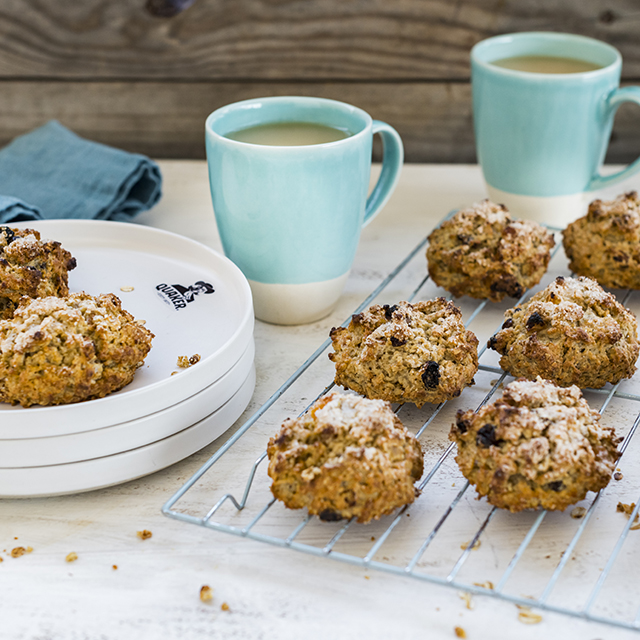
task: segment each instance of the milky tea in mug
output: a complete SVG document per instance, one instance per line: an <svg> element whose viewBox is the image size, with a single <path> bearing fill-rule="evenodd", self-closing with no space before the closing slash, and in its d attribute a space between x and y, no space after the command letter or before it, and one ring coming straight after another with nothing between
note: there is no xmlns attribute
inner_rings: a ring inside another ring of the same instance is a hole
<svg viewBox="0 0 640 640"><path fill-rule="evenodd" d="M280 146L296 146L322 144L344 139L352 135L350 131L336 128L317 123L303 122L275 122L249 127L225 134L227 138L241 142L263 145Z"/></svg>
<svg viewBox="0 0 640 640"><path fill-rule="evenodd" d="M355 106L329 99L295 96L281 96L252 99L229 105L213 112L206 121L206 146L213 207L225 254L240 267L251 285L256 318L278 324L300 324L315 321L330 313L341 294L354 258L362 229L382 208L395 188L403 161L402 141L396 131ZM369 194L372 140L375 133L382 137L383 158L380 178Z"/></svg>
<svg viewBox="0 0 640 640"><path fill-rule="evenodd" d="M640 170L638 160L614 175L601 176L600 172L610 137L615 112L622 102L631 101L640 104L640 87L619 88L621 57L618 51L606 43L579 35L559 33L532 32L503 35L487 39L475 45L471 52L473 111L477 154L490 199L504 204L517 216L563 226L585 214L588 201L597 197L593 192L626 178Z"/></svg>
<svg viewBox="0 0 640 640"><path fill-rule="evenodd" d="M496 60L491 63L492 65L512 70L533 73L557 74L574 73L580 73L597 70L603 67L602 66L591 62L579 59L554 56L532 55L510 57Z"/></svg>

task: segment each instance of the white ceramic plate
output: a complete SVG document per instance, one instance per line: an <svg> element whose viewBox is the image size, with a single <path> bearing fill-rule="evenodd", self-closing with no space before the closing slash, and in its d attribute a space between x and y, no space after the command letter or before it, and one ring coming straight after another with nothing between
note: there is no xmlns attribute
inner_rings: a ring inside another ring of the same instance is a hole
<svg viewBox="0 0 640 640"><path fill-rule="evenodd" d="M118 484L156 472L189 456L210 443L226 431L240 417L250 400L255 386L255 370L252 366L248 377L234 396L212 414L180 432L157 442L119 454L69 464L13 469L0 469L0 498L38 497L69 494L97 489Z"/></svg>
<svg viewBox="0 0 640 640"><path fill-rule="evenodd" d="M248 376L254 361L254 347L252 341L238 363L228 372L211 385L187 399L170 407L135 420L93 430L59 436L23 439L0 440L0 468L13 468L47 466L83 461L128 451L165 438L178 432L206 417L225 403L237 392Z"/></svg>
<svg viewBox="0 0 640 640"><path fill-rule="evenodd" d="M123 307L137 318L146 320L146 325L155 335L152 349L132 382L120 391L101 399L53 407L23 407L0 404L0 439L14 437L17 428L28 437L60 435L95 429L133 420L176 404L197 393L228 372L245 351L253 334L254 315L249 285L240 270L228 259L202 244L178 235L132 223L86 220L76 221L55 220L18 224L35 228L46 238L57 240L77 258L77 268L69 273L69 290L96 294L112 292L122 299ZM197 354L202 357L198 364L173 376L179 356Z"/></svg>

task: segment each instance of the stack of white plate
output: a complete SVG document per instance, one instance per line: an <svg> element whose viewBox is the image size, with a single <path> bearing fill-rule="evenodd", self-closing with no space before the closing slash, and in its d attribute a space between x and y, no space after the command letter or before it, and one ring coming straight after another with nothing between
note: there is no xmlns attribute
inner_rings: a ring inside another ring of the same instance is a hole
<svg viewBox="0 0 640 640"><path fill-rule="evenodd" d="M134 224L109 222L59 220L17 224L37 229L44 238L57 240L77 258L77 267L69 275L69 289L93 294L115 293L130 313L156 335L149 355L129 386L104 398L67 405L25 408L0 403L0 497L19 497L68 494L113 485L152 473L182 459L212 442L235 422L247 406L255 385L252 299L248 283L234 263L207 247L182 236ZM200 360L187 368L178 367L178 360L198 355Z"/></svg>

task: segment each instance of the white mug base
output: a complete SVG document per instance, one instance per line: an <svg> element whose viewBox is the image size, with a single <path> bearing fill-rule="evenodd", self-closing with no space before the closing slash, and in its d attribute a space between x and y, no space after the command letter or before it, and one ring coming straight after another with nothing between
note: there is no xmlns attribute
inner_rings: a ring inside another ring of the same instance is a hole
<svg viewBox="0 0 640 640"><path fill-rule="evenodd" d="M586 214L589 202L594 199L593 193L580 193L558 196L529 196L514 194L497 189L487 184L487 190L491 201L505 205L515 218L528 219L562 228L566 227L569 223Z"/></svg>
<svg viewBox="0 0 640 640"><path fill-rule="evenodd" d="M260 320L274 324L287 325L307 324L327 316L333 309L341 294L348 276L348 272L343 275L330 280L303 284L271 284L248 280L253 296L255 316Z"/></svg>

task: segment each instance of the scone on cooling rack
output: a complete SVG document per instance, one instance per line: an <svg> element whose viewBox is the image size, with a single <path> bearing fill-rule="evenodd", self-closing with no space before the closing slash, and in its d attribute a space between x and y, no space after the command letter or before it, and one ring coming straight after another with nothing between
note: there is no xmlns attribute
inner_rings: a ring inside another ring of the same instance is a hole
<svg viewBox="0 0 640 640"><path fill-rule="evenodd" d="M588 276L596 280L604 287L640 289L640 199L636 191L631 191L611 201L594 200L589 206L587 214L568 225L563 234L563 244L566 254L570 261L570 269L579 275Z"/></svg>
<svg viewBox="0 0 640 640"><path fill-rule="evenodd" d="M459 411L449 436L458 446L456 461L463 475L476 489L479 496L486 496L490 504L515 512L527 509L561 510L585 498L588 491L597 492L608 484L618 456L617 446L620 441L613 428L602 425L599 413L591 409L576 385L565 389L538 377L537 381L517 380L507 385L500 399L483 407L476 413Z"/></svg>
<svg viewBox="0 0 640 640"><path fill-rule="evenodd" d="M150 350L153 334L122 309L120 300L112 293L94 297L85 293L75 293L64 297L22 298L11 319L0 321L0 401L24 406L66 404L102 397L127 385Z"/></svg>
<svg viewBox="0 0 640 640"><path fill-rule="evenodd" d="M489 339L488 346L501 354L500 366L511 375L535 380L537 376L556 382L560 386L576 385L581 388L601 388L606 382L614 384L633 375L640 348L637 337L637 321L632 312L621 305L612 294L605 292L592 278L567 278L560 276L524 304L506 311L502 329Z"/></svg>
<svg viewBox="0 0 640 640"><path fill-rule="evenodd" d="M307 508L309 513L327 521L355 518L362 524L390 513L399 507L413 502L416 496L415 482L421 477L423 470L423 456L419 442L402 424L387 402L362 398L352 394L332 392L318 399L301 417L285 420L280 430L269 442L267 450L269 460L268 473L272 480L271 492L290 509Z"/></svg>
<svg viewBox="0 0 640 640"><path fill-rule="evenodd" d="M493 301L500 301L506 296L518 298L529 288L537 284L546 272L550 258L550 251L555 242L552 234L536 222L524 220L514 220L504 206L486 200L460 212L444 222L429 235L429 245L427 250L428 272L433 281L457 297L465 295L475 298L487 298Z"/></svg>
<svg viewBox="0 0 640 640"><path fill-rule="evenodd" d="M439 298L415 303L400 302L396 305L374 305L364 312L353 316L348 327L333 328L330 334L334 351L328 355L335 365L335 383L367 397L402 403L411 402L420 407L426 402L438 403L458 396L465 387L472 384L478 365L477 351L478 341L475 335L464 327L460 310L450 301Z"/></svg>
<svg viewBox="0 0 640 640"><path fill-rule="evenodd" d="M7 319L11 317L22 296L27 296L32 298L50 296L63 296L68 294L68 272L76 267L76 259L56 241L42 240L39 232L32 229L18 229L0 225L0 319Z"/></svg>

